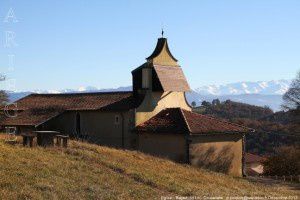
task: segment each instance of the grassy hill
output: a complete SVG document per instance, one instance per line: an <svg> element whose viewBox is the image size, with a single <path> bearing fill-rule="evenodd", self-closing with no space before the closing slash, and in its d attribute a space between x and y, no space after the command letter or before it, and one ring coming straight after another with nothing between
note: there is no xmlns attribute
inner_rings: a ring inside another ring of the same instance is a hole
<svg viewBox="0 0 300 200"><path fill-rule="evenodd" d="M196 168L186 165L177 164L167 160L157 158L133 151L126 151L73 141L70 142L70 147L66 149L58 148L43 148L39 147L29 148L22 147L21 144L13 145L6 144L0 137L0 199L161 199L161 196L242 196L246 195L250 196L263 196L267 195L278 196L299 195L299 191L289 190L285 188L273 186L267 186L256 183L255 184L241 178L237 178Z"/></svg>

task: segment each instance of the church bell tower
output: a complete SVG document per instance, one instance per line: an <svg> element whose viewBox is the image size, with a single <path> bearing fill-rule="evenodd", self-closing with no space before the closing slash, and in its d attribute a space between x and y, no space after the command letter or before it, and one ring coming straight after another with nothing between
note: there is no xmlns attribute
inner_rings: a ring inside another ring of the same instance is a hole
<svg viewBox="0 0 300 200"><path fill-rule="evenodd" d="M136 109L139 111L146 114L142 119L137 121L139 123L146 120L154 114L161 110L165 108L172 107L179 107L190 110L190 107L187 103L185 99L185 92L190 91L189 85L185 77L181 67L179 66L178 61L172 54L170 50L168 45L167 38L162 37L158 39L155 49L150 56L146 58L146 62L137 68L132 71L133 90L133 94L137 102L142 102L140 106Z"/></svg>

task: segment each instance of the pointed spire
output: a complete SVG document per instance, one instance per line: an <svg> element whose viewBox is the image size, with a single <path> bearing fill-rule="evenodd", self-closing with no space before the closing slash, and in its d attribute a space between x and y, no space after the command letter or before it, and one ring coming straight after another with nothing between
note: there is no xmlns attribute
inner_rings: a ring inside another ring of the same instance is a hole
<svg viewBox="0 0 300 200"><path fill-rule="evenodd" d="M164 32L162 28L162 37L160 38L158 38L157 44L153 52L150 56L146 58L147 61L158 65L165 65L178 66L177 61L177 60L171 53L168 46L167 40L168 39L163 37Z"/></svg>
<svg viewBox="0 0 300 200"><path fill-rule="evenodd" d="M162 38L164 38L163 35L164 35L164 31L162 27L162 33L161 31Z"/></svg>

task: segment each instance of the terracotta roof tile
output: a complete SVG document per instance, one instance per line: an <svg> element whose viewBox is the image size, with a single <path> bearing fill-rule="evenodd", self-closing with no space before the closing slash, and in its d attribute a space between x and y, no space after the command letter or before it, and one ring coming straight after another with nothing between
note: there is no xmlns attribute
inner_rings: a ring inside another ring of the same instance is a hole
<svg viewBox="0 0 300 200"><path fill-rule="evenodd" d="M237 124L231 123L221 119L215 118L209 116L196 113L185 110L182 109L182 111L188 124L191 133L203 133L230 132L247 132L251 130L247 128Z"/></svg>
<svg viewBox="0 0 300 200"><path fill-rule="evenodd" d="M118 109L130 109L130 107L134 107L133 103L132 92L105 92L101 93L75 93L53 94L32 94L17 101L16 100L18 110L26 110L34 108L43 108L54 107L65 110L95 110L99 109L104 108L113 104L116 104L118 107Z"/></svg>
<svg viewBox="0 0 300 200"><path fill-rule="evenodd" d="M249 131L250 129L242 126L225 121L220 119L214 118L208 116L195 113L179 108L168 108L163 110L152 118L136 127L136 130L142 132L165 133L184 133L188 132L191 134L196 134L219 133L232 133L239 132L244 133Z"/></svg>
<svg viewBox="0 0 300 200"><path fill-rule="evenodd" d="M188 126L187 128L186 124L182 118L182 115L180 109L165 109L160 112L149 120L138 126L135 128L139 131L145 132L147 131L159 133L182 133L188 131Z"/></svg>

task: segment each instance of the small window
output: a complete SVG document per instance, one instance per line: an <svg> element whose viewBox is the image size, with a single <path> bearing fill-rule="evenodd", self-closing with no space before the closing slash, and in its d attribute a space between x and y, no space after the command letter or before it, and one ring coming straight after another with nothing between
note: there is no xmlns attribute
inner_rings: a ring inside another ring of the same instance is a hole
<svg viewBox="0 0 300 200"><path fill-rule="evenodd" d="M119 115L115 115L115 122L113 122L117 125L120 124L120 116Z"/></svg>
<svg viewBox="0 0 300 200"><path fill-rule="evenodd" d="M151 69L147 68L143 68L142 71L142 88L144 89L148 89L150 86L150 79L151 77L150 78L151 73L150 75L151 70L150 72Z"/></svg>

